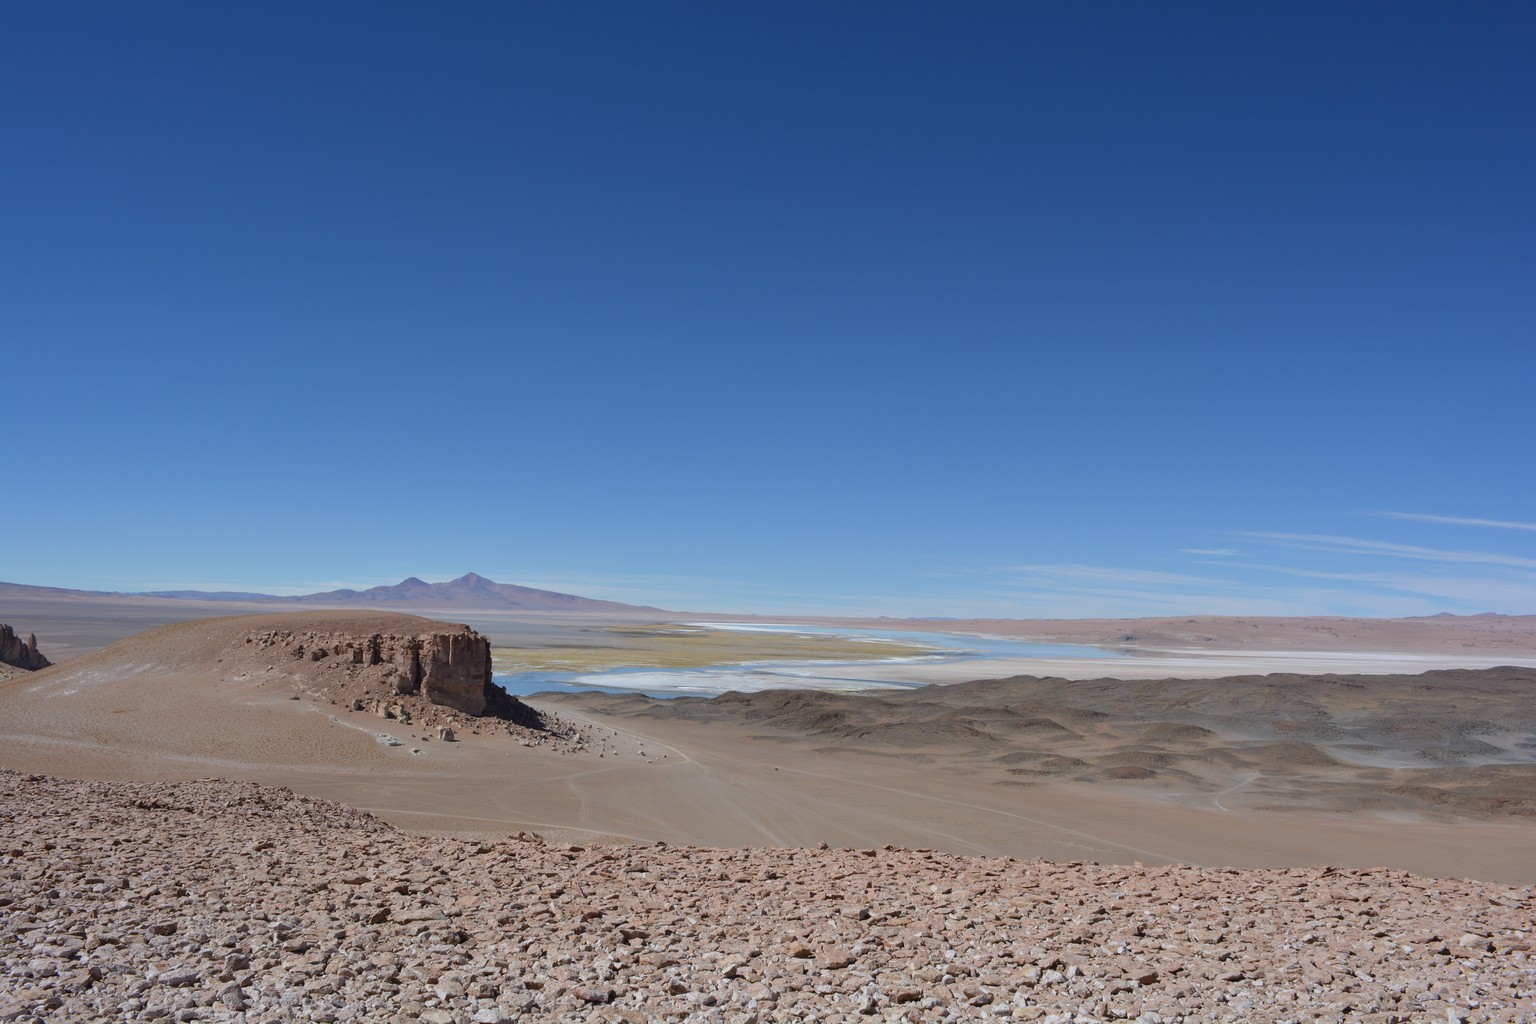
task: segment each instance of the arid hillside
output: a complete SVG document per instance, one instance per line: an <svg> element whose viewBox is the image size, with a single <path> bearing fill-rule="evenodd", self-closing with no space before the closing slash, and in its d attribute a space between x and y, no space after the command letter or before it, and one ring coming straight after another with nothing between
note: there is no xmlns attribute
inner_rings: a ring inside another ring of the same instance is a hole
<svg viewBox="0 0 1536 1024"><path fill-rule="evenodd" d="M114 1020L398 1022L402 1024L502 1024L506 1022L822 1022L991 1020L1168 1024L1305 1021L1333 1024L1445 1021L1515 1024L1534 1018L1530 889L1420 877L1389 870L1152 868L963 857L905 849L738 849L427 838L402 833L341 805L244 783L79 783L0 772L0 1019L31 1024Z"/></svg>
<svg viewBox="0 0 1536 1024"><path fill-rule="evenodd" d="M594 694L562 698L562 703L625 718L739 725L765 738L799 738L876 758L973 771L978 782L1025 787L1049 782L1140 787L1149 795L1183 794L1182 799L1258 809L1328 808L1335 811L1536 820L1536 668L1509 667L1485 670L1442 670L1413 675L1265 675L1210 679L1088 680L1024 677L854 694L804 691L778 691L668 700Z"/></svg>

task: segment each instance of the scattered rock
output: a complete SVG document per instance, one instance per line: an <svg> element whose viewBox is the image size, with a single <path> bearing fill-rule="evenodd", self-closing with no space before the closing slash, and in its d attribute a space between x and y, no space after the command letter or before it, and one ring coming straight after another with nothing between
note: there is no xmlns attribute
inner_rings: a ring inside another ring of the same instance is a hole
<svg viewBox="0 0 1536 1024"><path fill-rule="evenodd" d="M819 965L825 969L837 970L849 967L857 958L853 953L845 949L831 949L823 952L819 960Z"/></svg>
<svg viewBox="0 0 1536 1024"><path fill-rule="evenodd" d="M909 850L716 849L547 842L533 836L495 841L406 835L355 809L249 783L77 783L0 770L0 1021L284 1021L485 1024L597 1021L1044 1021L1232 1024L1242 1021L1482 1022L1504 1024L1536 1020L1528 889L1388 870L1159 868L953 856Z"/></svg>
<svg viewBox="0 0 1536 1024"><path fill-rule="evenodd" d="M571 993L576 999L589 1004L605 1004L613 1000L615 994L613 989L587 985L582 985L574 988Z"/></svg>

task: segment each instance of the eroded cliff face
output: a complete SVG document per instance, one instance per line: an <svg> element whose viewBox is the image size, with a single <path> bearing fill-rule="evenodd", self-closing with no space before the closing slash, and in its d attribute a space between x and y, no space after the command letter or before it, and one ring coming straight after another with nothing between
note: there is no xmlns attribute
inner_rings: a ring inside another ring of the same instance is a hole
<svg viewBox="0 0 1536 1024"><path fill-rule="evenodd" d="M35 635L29 635L24 642L15 634L9 625L0 624L0 663L28 670L38 670L49 666L52 662L40 653Z"/></svg>
<svg viewBox="0 0 1536 1024"><path fill-rule="evenodd" d="M400 692L419 692L434 704L446 706L477 716L485 712L492 686L489 639L477 633L441 633L419 638L420 646L412 650L408 673L401 672L402 686L413 676L415 689Z"/></svg>
<svg viewBox="0 0 1536 1024"><path fill-rule="evenodd" d="M256 651L311 662L327 662L343 668L341 675L378 695L417 695L431 703L468 714L521 720L518 711L530 711L492 683L489 639L465 626L454 630L434 631L411 635L380 633L365 635L342 632L275 630L253 633L244 641Z"/></svg>

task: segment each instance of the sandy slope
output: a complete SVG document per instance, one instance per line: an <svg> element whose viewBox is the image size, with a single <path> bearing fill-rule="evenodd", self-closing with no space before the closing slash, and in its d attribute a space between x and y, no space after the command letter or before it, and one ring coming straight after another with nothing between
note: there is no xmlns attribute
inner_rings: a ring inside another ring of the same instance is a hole
<svg viewBox="0 0 1536 1024"><path fill-rule="evenodd" d="M903 845L967 853L1151 863L1392 865L1425 873L1536 882L1536 830L1528 816L1495 812L1468 799L1440 805L1399 794L1375 803L1359 801L1373 779L1334 776L1309 763L1287 764L1295 750L1249 750L1233 763L1197 759L1139 778L1135 747L1147 737L1125 731L1158 723L1114 719L1094 733L1061 719L1077 736L1075 752L1053 752L1088 764L1084 771L1030 774L1036 767L969 737L937 732L910 710L870 709L887 735L881 742L820 730L815 723L660 717L617 706L546 703L566 721L564 739L542 738L498 727L460 729L460 742L443 743L429 730L350 710L326 697L323 667L304 662L269 664L240 639L273 619L198 621L166 627L0 686L0 766L86 778L193 779L212 775L280 784L377 812L391 822L418 830L596 836L716 845ZM306 612L303 617L370 630L389 628L395 617ZM1186 753L1233 748L1238 739L1218 736L1196 748L1178 730L1150 742ZM1117 692L1107 683L1097 699L1112 704Z"/></svg>
<svg viewBox="0 0 1536 1024"><path fill-rule="evenodd" d="M119 595L106 597L65 591L63 596L38 596L36 588L14 588L10 592L0 583L0 621L38 632L42 649L55 662L66 661L159 626L198 619L221 618L249 614L318 613L317 609L294 605L255 604ZM560 644L585 640L590 626L661 622L669 620L662 612L609 615L458 609L445 612L408 608L385 610L379 614L425 614L467 623L505 646L523 643ZM352 614L371 614L366 609Z"/></svg>

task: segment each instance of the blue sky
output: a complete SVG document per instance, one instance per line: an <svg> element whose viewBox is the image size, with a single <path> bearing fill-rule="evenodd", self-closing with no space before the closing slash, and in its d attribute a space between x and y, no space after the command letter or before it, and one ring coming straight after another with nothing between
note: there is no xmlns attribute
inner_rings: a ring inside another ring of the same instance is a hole
<svg viewBox="0 0 1536 1024"><path fill-rule="evenodd" d="M292 592L463 574L677 608L930 615L1536 612L1536 293L1536 8L1527 3L573 4L18 3L0 6L0 342L6 373L2 580L97 589L230 588Z"/></svg>

